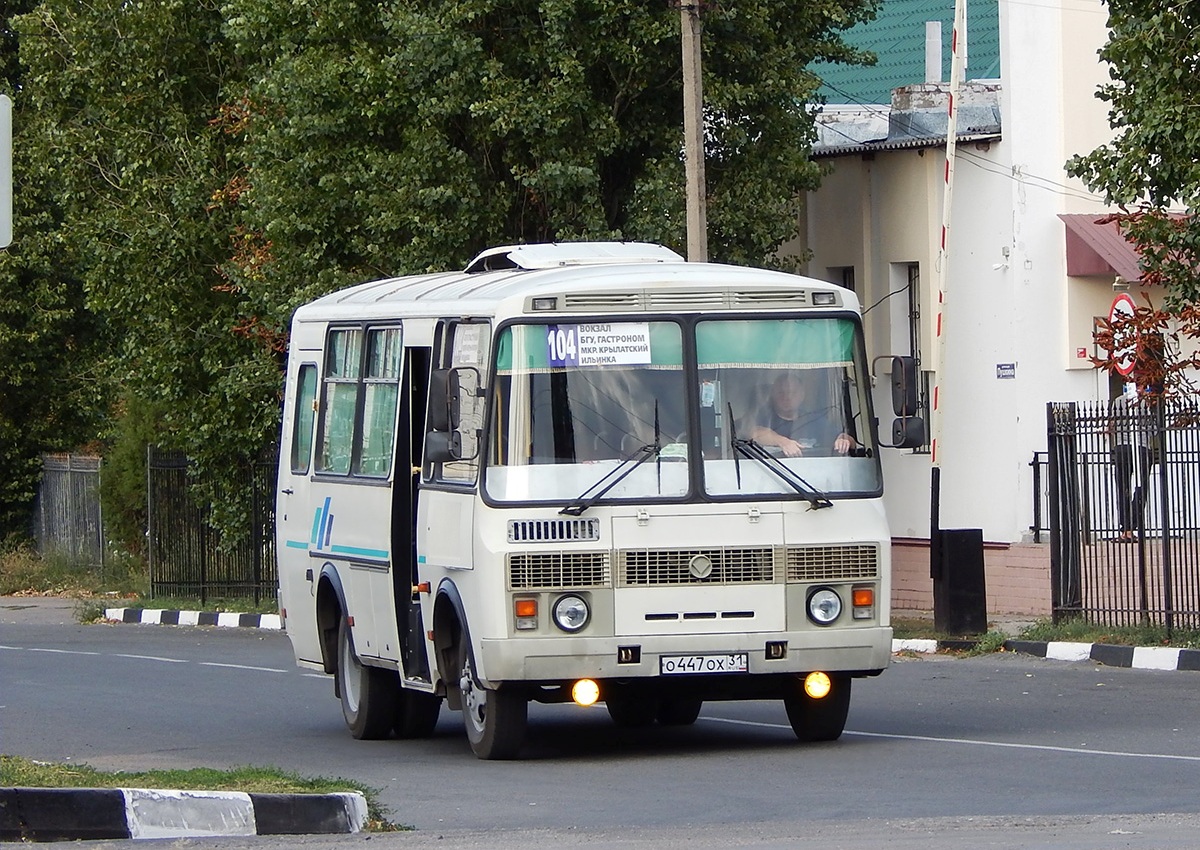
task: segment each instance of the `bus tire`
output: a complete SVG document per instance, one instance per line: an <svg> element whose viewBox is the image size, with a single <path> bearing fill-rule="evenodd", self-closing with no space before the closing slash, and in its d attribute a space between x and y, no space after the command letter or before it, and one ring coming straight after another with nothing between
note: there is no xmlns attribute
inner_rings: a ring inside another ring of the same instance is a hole
<svg viewBox="0 0 1200 850"><path fill-rule="evenodd" d="M694 724L698 717L703 704L702 699L689 697L664 698L658 706L657 719L661 725L670 726L684 726Z"/></svg>
<svg viewBox="0 0 1200 850"><path fill-rule="evenodd" d="M441 698L435 695L413 690L402 690L397 697L393 726L396 736L403 739L426 738L431 737L435 731L441 708Z"/></svg>
<svg viewBox="0 0 1200 850"><path fill-rule="evenodd" d="M399 696L399 685L396 672L363 665L357 657L350 628L342 615L338 633L338 662L335 674L345 722L355 740L372 740L386 738L391 732L396 703Z"/></svg>
<svg viewBox="0 0 1200 850"><path fill-rule="evenodd" d="M625 696L615 696L606 699L606 706L610 717L617 726L625 728L639 728L651 725L657 717L660 705L659 700L648 697Z"/></svg>
<svg viewBox="0 0 1200 850"><path fill-rule="evenodd" d="M784 698L784 703L789 722L797 738L805 742L821 742L837 740L843 732L848 714L851 692L851 678L843 676L831 677L833 687L830 693L822 699L814 699L805 693L801 681L797 681L794 692Z"/></svg>
<svg viewBox="0 0 1200 850"><path fill-rule="evenodd" d="M504 689L490 689L481 685L475 672L465 635L461 643L459 685L461 696L465 730L472 749L477 757L484 760L502 760L515 758L523 744L527 722L528 703L523 694Z"/></svg>

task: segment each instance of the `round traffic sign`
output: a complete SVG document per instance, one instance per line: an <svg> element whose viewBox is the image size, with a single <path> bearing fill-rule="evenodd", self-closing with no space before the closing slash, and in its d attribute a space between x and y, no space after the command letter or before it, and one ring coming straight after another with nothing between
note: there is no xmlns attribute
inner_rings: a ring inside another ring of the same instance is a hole
<svg viewBox="0 0 1200 850"><path fill-rule="evenodd" d="M1116 371L1123 376L1129 376L1134 370L1138 344L1137 331L1129 322L1135 314L1135 304L1129 293L1120 293L1114 297L1109 314L1109 322L1113 329L1113 347L1111 352Z"/></svg>

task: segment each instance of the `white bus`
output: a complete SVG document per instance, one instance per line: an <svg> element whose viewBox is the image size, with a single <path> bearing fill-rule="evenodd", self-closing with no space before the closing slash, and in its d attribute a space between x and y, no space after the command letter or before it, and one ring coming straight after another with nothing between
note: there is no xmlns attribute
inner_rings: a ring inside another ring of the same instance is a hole
<svg viewBox="0 0 1200 850"><path fill-rule="evenodd" d="M852 678L877 675L890 663L890 541L858 302L852 292L824 282L777 272L686 261L666 248L633 242L510 246L486 251L461 272L386 279L336 292L297 309L290 334L276 520L281 612L299 665L330 673L354 738L432 735L442 702L463 713L469 745L480 759L515 758L524 740L529 702L604 702L613 721L622 725L692 724L705 700L780 699L800 740L833 740L844 730ZM912 387L895 384L897 445L921 443ZM790 393L804 402L778 419L778 395ZM894 357L892 375L912 375L911 362Z"/></svg>

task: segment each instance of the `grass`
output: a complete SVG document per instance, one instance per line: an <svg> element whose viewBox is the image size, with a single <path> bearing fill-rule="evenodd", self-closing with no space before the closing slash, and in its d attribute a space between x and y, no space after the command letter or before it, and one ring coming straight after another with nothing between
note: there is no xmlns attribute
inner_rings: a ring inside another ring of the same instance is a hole
<svg viewBox="0 0 1200 850"><path fill-rule="evenodd" d="M75 616L80 623L94 622L102 619L106 608L117 607L250 613L275 613L278 609L275 597L262 598L257 605L252 598L206 598L203 603L195 597L151 597L148 567L139 559L126 555L114 555L101 567L81 563L62 555L39 556L29 545L10 544L0 547L0 596L56 596L76 599Z"/></svg>
<svg viewBox="0 0 1200 850"><path fill-rule="evenodd" d="M0 755L0 787L75 788L133 788L297 794L317 794L356 792L363 794L368 806L367 830L378 832L406 829L390 822L379 803L375 789L350 780L322 777L308 778L269 767L239 767L228 771L205 768L135 772L103 772L84 764L66 764L43 762L15 756Z"/></svg>
<svg viewBox="0 0 1200 850"><path fill-rule="evenodd" d="M99 567L80 563L68 557L59 555L40 556L28 545L8 545L0 549L0 595L93 597L136 598L149 594L149 578L145 567L137 558L114 556L104 565Z"/></svg>
<svg viewBox="0 0 1200 850"><path fill-rule="evenodd" d="M1005 640L1014 638L1031 641L1058 641L1108 644L1130 646L1159 646L1181 648L1200 648L1200 630L1187 630L1175 629L1168 638L1165 628L1157 626L1130 626L1118 627L1097 625L1081 619L1064 620L1058 623L1043 619L1021 627L1015 635L994 628L981 635L950 635L936 630L932 620L912 617L893 618L894 636L899 639L973 640L978 642L971 654L981 654L1000 650Z"/></svg>

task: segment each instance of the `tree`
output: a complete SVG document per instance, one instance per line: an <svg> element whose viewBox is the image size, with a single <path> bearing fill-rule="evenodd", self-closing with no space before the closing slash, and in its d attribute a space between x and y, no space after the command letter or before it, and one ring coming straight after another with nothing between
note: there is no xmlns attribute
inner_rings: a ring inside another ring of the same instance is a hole
<svg viewBox="0 0 1200 850"><path fill-rule="evenodd" d="M95 433L105 380L96 356L103 343L103 324L86 308L83 285L72 269L59 262L63 247L56 232L62 209L58 203L62 187L36 154L35 113L27 108L25 70L18 60L19 35L11 26L12 18L34 7L33 0L5 2L5 14L0 20L1 90L15 98L14 143L14 243L0 254L0 539L29 531L30 511L41 472L40 456L43 452L72 450Z"/></svg>
<svg viewBox="0 0 1200 850"><path fill-rule="evenodd" d="M69 0L44 0L19 21L29 112L38 118L32 141L41 167L57 181L62 212L55 235L63 250L56 261L81 279L89 308L105 319L114 345L105 364L122 391L120 406L114 391L108 398L115 415L141 404L160 412L157 442L187 451L203 469L227 470L235 461L269 443L277 425L272 397L279 383L277 364L261 357L257 342L238 332L243 320L242 299L219 270L230 254L235 221L214 195L229 182L229 137L215 125L229 80L236 79L238 67L223 33L225 23L220 3L172 0L136 3L108 0L83 5Z"/></svg>
<svg viewBox="0 0 1200 850"><path fill-rule="evenodd" d="M633 0L415 0L381 4L347 0L318 4L280 4L271 0L233 0L229 30L248 66L244 118L245 224L257 240L245 286L308 295L348 279L460 266L482 247L508 242L598 238L646 239L681 246L684 236L679 16L665 4ZM865 18L873 4L854 0L783 7L760 0L745 0L706 12L705 83L709 114L709 199L713 257L741 263L761 263L796 230L796 199L819 182L819 168L807 158L814 123L803 107L819 83L805 68L812 60L857 58L831 33Z"/></svg>
<svg viewBox="0 0 1200 850"><path fill-rule="evenodd" d="M1200 71L1200 6L1182 2L1164 4L1150 0L1108 0L1110 37L1099 56L1109 63L1111 81L1096 96L1111 104L1109 122L1117 134L1112 142L1067 162L1067 170L1122 210L1116 217L1124 234L1141 252L1144 284L1161 283L1168 294L1163 305L1150 304L1116 327L1104 321L1097 339L1102 346L1127 329L1145 340L1161 340L1166 354L1143 347L1135 372L1143 386L1162 386L1168 394L1192 389L1187 371L1200 366L1200 359L1182 353L1182 340L1200 337L1197 306L1200 301L1200 220L1194 214L1200 199L1200 166L1194 153L1200 148L1200 93L1194 84ZM1113 361L1099 360L1101 366L1112 369ZM1182 206L1187 214L1172 212Z"/></svg>
<svg viewBox="0 0 1200 850"><path fill-rule="evenodd" d="M353 281L461 265L487 245L549 239L641 239L684 245L679 14L664 0L143 0L42 0L17 20L31 129L28 154L54 182L55 216L43 224L56 273L71 276L114 346L105 368L125 388L118 412L142 401L161 413L160 440L187 452L203 470L219 472L271 443L278 428L280 368L290 314L299 303ZM737 263L764 263L796 229L796 200L819 181L820 169L808 157L814 122L805 106L819 83L805 68L814 60L862 60L836 34L870 15L876 0L821 0L787 8L759 0L706 4L705 75L708 122L710 254Z"/></svg>

